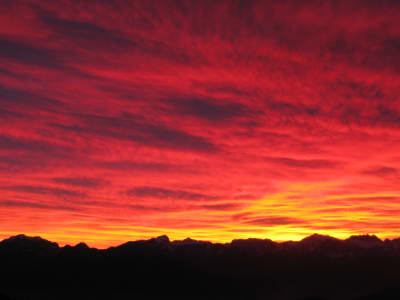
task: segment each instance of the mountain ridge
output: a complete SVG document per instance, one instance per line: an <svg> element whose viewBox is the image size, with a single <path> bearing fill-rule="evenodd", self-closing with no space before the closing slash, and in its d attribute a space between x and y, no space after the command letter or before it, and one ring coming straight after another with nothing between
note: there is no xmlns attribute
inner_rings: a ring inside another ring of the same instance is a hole
<svg viewBox="0 0 400 300"><path fill-rule="evenodd" d="M400 238L387 239L383 240L372 234L368 234L352 235L345 239L340 239L327 235L323 235L315 233L304 238L298 241L274 241L268 238L262 239L258 238L234 239L230 242L221 243L202 240L198 240L188 237L182 240L170 240L166 234L146 239L131 240L116 246L111 246L107 248L103 248L89 247L86 243L82 241L73 246L68 244L61 246L57 243L38 236L30 236L23 234L19 234L11 236L0 241L0 247L8 244L33 245L46 245L53 248L75 247L100 250L106 250L131 245L147 243L155 243L161 245L193 245L197 244L210 245L222 245L226 246L231 245L247 243L277 245L296 245L316 243L323 243L332 242L353 244L366 247L381 246L393 243L400 245Z"/></svg>
<svg viewBox="0 0 400 300"><path fill-rule="evenodd" d="M0 242L0 264L3 274L7 275L0 283L0 294L5 294L11 299L53 299L55 292L61 300L74 299L126 299L134 296L138 299L189 299L221 299L248 299L297 300L314 295L320 299L360 300L362 296L379 295L389 287L398 295L396 287L400 285L400 239L382 240L373 235L353 236L343 240L327 236L315 234L298 241L277 242L267 239L236 239L228 243L214 243L187 238L183 240L172 241L165 235L145 240L129 241L120 245L103 249L92 248L82 242L72 246L68 245L62 246L45 239L23 235L12 236ZM380 296L368 299L385 299ZM119 293L122 297L116 297L114 293Z"/></svg>

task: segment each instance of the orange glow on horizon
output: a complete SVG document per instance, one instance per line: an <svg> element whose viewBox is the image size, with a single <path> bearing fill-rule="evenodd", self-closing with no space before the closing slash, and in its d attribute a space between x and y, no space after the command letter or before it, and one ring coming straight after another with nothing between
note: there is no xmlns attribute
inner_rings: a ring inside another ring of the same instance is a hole
<svg viewBox="0 0 400 300"><path fill-rule="evenodd" d="M125 224L106 222L92 226L83 222L65 222L65 226L45 231L27 231L22 228L18 231L6 231L1 234L0 238L4 238L24 232L28 235L39 236L57 242L61 245L70 244L76 244L83 241L93 247L104 248L121 244L128 241L146 239L162 235L168 235L171 240L182 240L188 237L194 239L225 243L237 239L256 238L277 241L300 240L312 234L317 233L343 239L347 238L352 235L369 234L374 234L382 239L399 237L398 232L386 226L398 223L396 216L382 218L381 216L376 217L374 211L370 211L370 204L367 199L383 199L400 197L400 193L381 193L338 195L329 195L325 193L335 187L336 182L328 183L318 182L309 184L299 183L291 185L283 184L286 190L279 193L272 194L260 200L243 201L247 206L243 209L236 211L221 212L209 211L177 212L153 214L149 216L147 220L137 223L131 218L121 219ZM396 204L387 203L381 207L388 210L396 208ZM359 199L360 203L348 203L342 204L340 200ZM325 206L326 201L338 201L337 205ZM175 221L169 225L161 226L171 220ZM161 224L157 227L150 225L156 223ZM210 224L213 220L216 225ZM65 216L65 220L71 220Z"/></svg>

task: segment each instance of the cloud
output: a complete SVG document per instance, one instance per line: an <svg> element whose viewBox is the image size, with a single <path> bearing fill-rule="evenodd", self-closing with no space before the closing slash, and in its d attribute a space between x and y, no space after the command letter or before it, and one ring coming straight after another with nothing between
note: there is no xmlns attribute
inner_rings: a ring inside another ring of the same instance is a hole
<svg viewBox="0 0 400 300"><path fill-rule="evenodd" d="M321 108L317 106L312 106L300 103L292 104L294 103L279 101L270 99L264 100L264 102L269 111L277 113L283 117L290 118L290 117L307 116L316 117L323 113L322 112Z"/></svg>
<svg viewBox="0 0 400 300"><path fill-rule="evenodd" d="M243 206L243 204L237 203L220 203L222 204L218 204L202 205L201 207L208 210L215 210L228 211L241 209Z"/></svg>
<svg viewBox="0 0 400 300"><path fill-rule="evenodd" d="M200 210L205 211L236 211L241 209L246 205L242 203L229 203L221 202L223 203L205 204L200 204L198 205L193 202L188 203L188 202L183 201L176 205L164 205L160 204L154 205L141 205L137 204L128 206L134 210L138 210L146 212L155 212L164 213L186 211L196 211ZM190 200L211 200L216 200L216 197L212 198L209 196L199 196L195 194L191 195L184 196L180 191L170 191L168 196L165 196L165 199L169 199ZM164 199L163 197L159 198L159 191L153 199ZM174 198L173 193L179 193L178 196L182 198ZM149 197L153 197L153 195L143 197L145 198Z"/></svg>
<svg viewBox="0 0 400 300"><path fill-rule="evenodd" d="M15 186L11 186L1 187L0 189L14 192L19 193L27 193L31 194L42 195L55 196L61 198L69 197L76 198L80 198L85 196L85 194L71 190L63 189L59 188L42 186L22 185L13 185Z"/></svg>
<svg viewBox="0 0 400 300"><path fill-rule="evenodd" d="M70 214L62 220L42 208L42 224L54 224L52 230L61 237L70 229L66 224L81 224L81 231L98 226L104 231L89 231L101 241L117 239L128 232L134 236L151 234L151 227L167 231L174 227L176 238L185 235L197 235L217 241L241 237L243 233L264 236L267 230L271 238L290 239L302 236L302 230L313 225L334 235L360 230L363 225L351 223L357 218L370 220L365 226L366 230L385 220L382 236L393 236L397 229L394 225L399 202L394 192L398 190L400 163L398 159L400 112L398 97L400 15L397 1L314 1L295 3L284 1L158 1L156 5L147 1L93 1L77 6L70 1L4 1L0 3L0 164L2 192L13 201L1 209L0 228L6 226L12 231L26 231L37 213L28 197L40 197L40 205L56 206L54 201L68 198L68 207L90 206L90 215ZM3 218L13 212L20 201L19 218ZM128 228L118 231L118 219L123 219Z"/></svg>
<svg viewBox="0 0 400 300"><path fill-rule="evenodd" d="M40 17L41 20L47 28L49 28L57 34L59 38L64 38L65 40L74 42L79 47L85 46L83 47L94 50L97 49L112 51L121 50L125 51L135 45L134 41L131 40L126 37L125 38L123 33L117 30L111 30L86 21L79 21L63 19L45 12L41 12Z"/></svg>
<svg viewBox="0 0 400 300"><path fill-rule="evenodd" d="M398 202L400 199L400 197L394 196L367 196L363 197L359 197L337 198L333 198L324 202L324 204L338 205L342 205L351 206L363 204L370 205L376 203L381 205L385 203L390 203L394 204Z"/></svg>
<svg viewBox="0 0 400 300"><path fill-rule="evenodd" d="M128 161L122 160L124 161L96 161L93 163L95 167L103 169L118 171L124 171L124 172L128 171L149 172L159 172L163 173L165 172L170 173L168 172L177 173L195 173L195 170L186 166L171 163L157 162L135 161Z"/></svg>
<svg viewBox="0 0 400 300"><path fill-rule="evenodd" d="M2 86L0 83L0 102L3 106L8 107L15 108L19 107L29 113L29 109L34 108L44 110L48 110L63 109L63 104L59 101L40 95L22 89L18 89Z"/></svg>
<svg viewBox="0 0 400 300"><path fill-rule="evenodd" d="M10 39L0 35L0 43L2 46L0 49L0 58L10 60L22 64L30 66L34 66L52 69L63 69L63 64L55 53L51 50L46 48L38 47L29 43Z"/></svg>
<svg viewBox="0 0 400 300"><path fill-rule="evenodd" d="M181 207L163 206L159 206L141 205L137 205L135 204L128 207L136 211L151 213L152 212L162 213L175 212L185 210L185 207Z"/></svg>
<svg viewBox="0 0 400 300"><path fill-rule="evenodd" d="M39 168L43 167L49 163L44 161L43 160L42 162L40 157L36 157L31 155L1 155L0 158L0 170L7 172L27 170L35 170Z"/></svg>
<svg viewBox="0 0 400 300"><path fill-rule="evenodd" d="M193 83L193 87L198 88L200 88L204 90L209 94L224 95L226 95L230 97L248 97L252 95L252 93L246 90L241 89L237 88L234 84L227 82L213 82L206 81L202 82L195 82Z"/></svg>
<svg viewBox="0 0 400 300"><path fill-rule="evenodd" d="M385 177L387 176L398 175L398 169L396 168L385 166L380 166L368 169L367 169L361 172L364 174L372 176Z"/></svg>
<svg viewBox="0 0 400 300"><path fill-rule="evenodd" d="M192 55L177 48L169 45L171 43L150 38L145 38L141 35L130 32L125 32L125 28L119 29L114 26L110 28L105 27L93 21L62 18L49 11L42 10L39 10L39 19L43 22L45 27L50 28L56 38L61 40L74 50L81 48L91 51L107 52L112 53L128 53L132 55L142 56L172 61L181 64L199 64L202 60L199 53ZM95 58L105 60L104 56Z"/></svg>
<svg viewBox="0 0 400 300"><path fill-rule="evenodd" d="M80 211L82 210L78 208L70 206L54 205L50 205L34 202L27 202L18 200L18 201L7 200L5 201L0 201L0 207L11 208L22 208L20 209L29 208L37 209L50 210L71 211L71 212Z"/></svg>
<svg viewBox="0 0 400 300"><path fill-rule="evenodd" d="M58 177L56 178L52 178L52 181L56 183L73 186L91 188L95 188L100 186L104 184L104 180L99 179L95 178L81 177Z"/></svg>
<svg viewBox="0 0 400 300"><path fill-rule="evenodd" d="M289 217L279 216L268 216L266 217L252 218L249 220L245 221L245 223L253 225L262 226L268 226L291 225L296 225L303 224L307 223L303 220L298 219Z"/></svg>
<svg viewBox="0 0 400 300"><path fill-rule="evenodd" d="M72 149L70 147L53 143L47 142L42 140L22 137L18 137L9 135L0 135L0 150L9 151L24 151L38 153L44 153L54 155L65 155L65 157L68 157L68 153L71 153Z"/></svg>
<svg viewBox="0 0 400 300"><path fill-rule="evenodd" d="M153 198L160 199L183 200L214 200L218 199L218 197L200 193L196 193L188 191L182 190L175 190L157 187L147 186L139 186L141 187L130 188L126 193L128 196L140 198Z"/></svg>
<svg viewBox="0 0 400 300"><path fill-rule="evenodd" d="M354 81L350 80L341 80L334 83L329 87L329 93L333 93L350 100L357 98L370 101L375 100L383 100L386 96L384 92L381 87L376 84L369 84L365 82Z"/></svg>
<svg viewBox="0 0 400 300"><path fill-rule="evenodd" d="M297 159L285 157L265 157L264 159L269 162L276 164L284 165L289 167L301 169L327 169L336 168L342 165L342 163L338 161L322 159Z"/></svg>
<svg viewBox="0 0 400 300"><path fill-rule="evenodd" d="M5 119L10 118L19 118L23 117L23 114L10 110L2 108L0 110L0 116Z"/></svg>
<svg viewBox="0 0 400 300"><path fill-rule="evenodd" d="M52 127L75 132L79 134L93 134L122 140L126 140L150 147L185 150L187 151L212 153L218 151L218 147L211 142L207 138L193 134L156 122L152 122L141 116L137 116L129 114L117 116L82 115L80 119L86 124L80 125L67 126L60 124L51 124Z"/></svg>
<svg viewBox="0 0 400 300"><path fill-rule="evenodd" d="M241 117L249 116L250 118L251 114L248 109L244 105L236 103L229 102L224 104L223 101L200 99L181 99L179 100L166 100L169 104L173 103L176 109L180 114L192 116L201 119L214 122L221 122L228 121L234 118Z"/></svg>

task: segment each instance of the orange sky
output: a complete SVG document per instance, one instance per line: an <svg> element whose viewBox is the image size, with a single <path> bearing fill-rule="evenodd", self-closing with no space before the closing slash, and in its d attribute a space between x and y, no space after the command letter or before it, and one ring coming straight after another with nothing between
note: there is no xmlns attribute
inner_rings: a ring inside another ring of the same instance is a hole
<svg viewBox="0 0 400 300"><path fill-rule="evenodd" d="M298 240L313 232L343 238L353 234L375 234L382 238L398 237L400 225L400 54L400 8L396 1L189 1L82 1L18 0L0 2L0 239L16 234L38 235L63 244L84 241L90 245L103 248L130 240L167 234L171 239L191 238L216 241L253 237L277 240Z"/></svg>

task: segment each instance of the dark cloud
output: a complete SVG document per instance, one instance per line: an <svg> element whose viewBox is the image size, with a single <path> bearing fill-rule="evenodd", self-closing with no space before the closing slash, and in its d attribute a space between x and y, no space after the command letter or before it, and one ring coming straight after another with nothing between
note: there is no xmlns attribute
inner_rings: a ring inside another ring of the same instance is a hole
<svg viewBox="0 0 400 300"><path fill-rule="evenodd" d="M393 96L385 96L381 89L371 86L362 86L362 84L346 83L347 87L343 87L343 83L338 83L329 88L330 92L323 94L323 97L335 99L335 101L326 101L325 106L320 106L304 104L300 102L292 103L274 100L265 100L266 109L265 114L269 119L277 121L281 124L296 126L304 126L314 124L319 121L329 123L337 123L348 126L354 125L368 127L379 127L398 128L400 123L400 111L393 100ZM358 100L364 101L361 105ZM316 125L312 125L312 129Z"/></svg>
<svg viewBox="0 0 400 300"><path fill-rule="evenodd" d="M128 206L133 209L146 212L172 212L192 210L197 210L202 209L206 210L227 211L239 209L243 207L243 205L238 203L220 203L222 204L199 205L188 205L174 206L168 205L170 206L165 206L157 205L159 206L151 205L134 205ZM168 196L168 198L177 199L172 197L173 196ZM185 199L186 200L194 200L192 199Z"/></svg>
<svg viewBox="0 0 400 300"><path fill-rule="evenodd" d="M27 193L39 195L45 195L54 196L62 198L67 197L72 197L74 198L79 197L83 197L86 195L85 194L78 192L70 190L62 189L58 188L41 186L23 185L15 185L11 186L1 187L0 189L20 193Z"/></svg>
<svg viewBox="0 0 400 300"><path fill-rule="evenodd" d="M264 102L269 113L273 112L279 115L281 118L290 120L291 119L301 117L321 117L323 114L323 110L318 106L313 106L300 103L292 103L281 101L274 100L270 99L264 100Z"/></svg>
<svg viewBox="0 0 400 300"><path fill-rule="evenodd" d="M103 93L111 95L111 97L118 99L127 101L132 102L143 102L143 99L139 96L141 92L137 92L139 91L143 92L144 88L143 86L133 86L131 85L128 87L117 85L117 87L103 83L105 84L100 84L96 86L97 89ZM109 81L108 84L110 83Z"/></svg>
<svg viewBox="0 0 400 300"><path fill-rule="evenodd" d="M163 213L168 212L181 211L186 209L182 207L181 208L177 207L165 206L160 206L136 205L133 205L129 206L131 209L144 212L156 212Z"/></svg>
<svg viewBox="0 0 400 300"><path fill-rule="evenodd" d="M5 119L12 118L20 118L24 116L23 114L18 112L2 108L0 108L0 117Z"/></svg>
<svg viewBox="0 0 400 300"><path fill-rule="evenodd" d="M62 184L67 185L81 187L91 188L95 188L100 186L105 183L105 181L100 179L84 177L59 177L51 179L53 182Z"/></svg>
<svg viewBox="0 0 400 300"><path fill-rule="evenodd" d="M305 222L303 221L295 218L278 216L270 216L266 217L254 218L246 221L245 223L254 225L265 226L276 226L281 225L300 224Z"/></svg>
<svg viewBox="0 0 400 300"><path fill-rule="evenodd" d="M400 60L397 54L400 46L398 39L398 35L393 35L389 32L382 36L382 32L373 27L370 28L364 28L365 32L360 32L357 36L347 35L343 32L335 37L333 35L325 45L325 54L329 52L330 62L332 63L336 62L362 70L377 71L390 71L397 74L400 72ZM374 44L374 48L370 46Z"/></svg>
<svg viewBox="0 0 400 300"><path fill-rule="evenodd" d="M382 88L375 84L368 84L364 82L360 82L349 80L342 80L335 83L328 87L329 91L327 95L323 95L329 98L329 95L333 95L337 94L347 99L351 99L358 98L365 100L382 100L386 96L383 91Z"/></svg>
<svg viewBox="0 0 400 300"><path fill-rule="evenodd" d="M219 210L223 211L228 210L236 210L241 208L242 206L243 208L243 204L237 203L221 203L223 204L218 204L202 205L201 207L208 210Z"/></svg>
<svg viewBox="0 0 400 300"><path fill-rule="evenodd" d="M62 72L63 74L84 79L92 79L97 80L102 79L99 77L89 73L73 67L69 65L71 60L78 61L80 57L73 51L68 51L64 49L52 49L45 46L37 46L28 42L10 39L4 36L0 35L0 59L2 59L18 63L27 67L28 72L33 67L38 67L48 69L55 71ZM27 80L32 81L40 81L41 78L37 78L27 75L23 75L3 68L0 72L8 76L11 76L21 81ZM21 93L27 93L25 90Z"/></svg>
<svg viewBox="0 0 400 300"><path fill-rule="evenodd" d="M157 41L149 39L144 39L138 36L134 36L131 40L133 43L133 48L138 52L143 55L175 62L175 63L193 66L200 66L206 64L206 59L199 53L188 53L178 48L171 46L166 43L161 41Z"/></svg>
<svg viewBox="0 0 400 300"><path fill-rule="evenodd" d="M235 97L248 97L252 94L246 90L237 87L231 83L223 82L212 82L208 81L202 82L196 82L196 81L192 84L194 88L200 88L205 91L212 94L224 94Z"/></svg>
<svg viewBox="0 0 400 300"><path fill-rule="evenodd" d="M370 68L373 70L391 70L398 74L400 71L400 58L398 54L400 50L400 44L399 40L400 36L396 36L390 37L390 36L376 43L376 46L372 49L366 50L364 55L360 63L361 66Z"/></svg>
<svg viewBox="0 0 400 300"><path fill-rule="evenodd" d="M139 186L141 187L136 187L128 190L126 193L129 196L140 198L154 198L158 199L185 200L215 200L219 197L204 194L200 193L194 193L189 191L179 190L173 190L159 187L145 186Z"/></svg>
<svg viewBox="0 0 400 300"><path fill-rule="evenodd" d="M78 164L82 167L86 164L81 160L83 156L77 151L68 147L59 147L52 145L42 149L31 148L22 146L11 149L8 147L0 147L0 152L6 152L1 154L0 155L0 171L4 171L4 173L9 173L13 172L13 177L18 175L15 173L24 172L44 172L42 171L50 172L55 169L74 166ZM48 178L48 173L43 176Z"/></svg>
<svg viewBox="0 0 400 300"><path fill-rule="evenodd" d="M400 111L398 111L396 107L391 107L382 103L379 103L375 105L365 105L361 106L354 104L348 103L350 104L342 104L334 106L331 110L331 115L330 120L333 116L340 122L347 125L354 125L371 127L396 128L400 127Z"/></svg>
<svg viewBox="0 0 400 300"><path fill-rule="evenodd" d="M39 108L43 110L52 110L59 109L63 107L63 105L60 101L43 96L24 90L7 87L0 84L0 102L3 106L14 107L18 107L24 111L29 113L29 110L33 108Z"/></svg>
<svg viewBox="0 0 400 300"><path fill-rule="evenodd" d="M390 176L399 174L398 169L392 167L382 166L378 166L380 167L376 167L365 170L361 173L368 175L382 177Z"/></svg>
<svg viewBox="0 0 400 300"><path fill-rule="evenodd" d="M37 47L31 44L25 43L20 41L12 40L0 35L0 58L14 61L23 64L30 66L36 66L53 69L62 70L63 68L63 64L55 53L55 52L45 48L41 47Z"/></svg>
<svg viewBox="0 0 400 300"><path fill-rule="evenodd" d="M178 165L166 163L158 162L150 162L118 161L100 161L94 163L95 166L106 169L110 170L121 171L129 171L152 172L192 172L192 170L186 167Z"/></svg>
<svg viewBox="0 0 400 300"><path fill-rule="evenodd" d="M400 111L393 107L393 108L383 105L377 105L376 109L376 113L372 115L370 125L383 125L391 127L400 127Z"/></svg>
<svg viewBox="0 0 400 300"><path fill-rule="evenodd" d="M253 212L242 212L244 213L239 213L235 214L232 216L232 220L236 221L244 219L245 220L252 216L253 214Z"/></svg>
<svg viewBox="0 0 400 300"><path fill-rule="evenodd" d="M338 161L321 159L297 159L286 157L265 157L266 161L291 167L295 168L314 169L326 169L335 168L341 165L342 165L342 163Z"/></svg>
<svg viewBox="0 0 400 300"><path fill-rule="evenodd" d="M50 166L57 167L74 164L81 155L76 149L65 145L61 145L43 140L34 139L4 135L0 135L0 152L3 152L0 156L0 170L3 171L13 172L32 171L37 171Z"/></svg>
<svg viewBox="0 0 400 300"><path fill-rule="evenodd" d="M203 60L198 52L195 57L178 48L169 46L166 42L144 38L139 35L128 34L120 30L106 28L98 24L92 22L67 19L60 18L48 12L42 11L39 14L41 19L45 26L52 29L56 36L68 43L73 43L77 46L90 50L97 50L113 52L121 52L144 55L174 61L175 63L192 64L199 64Z"/></svg>
<svg viewBox="0 0 400 300"><path fill-rule="evenodd" d="M222 121L227 121L233 118L238 117L251 116L250 110L243 105L235 103L229 102L219 101L216 99L213 100L209 99L181 99L179 100L168 100L167 103L173 103L176 110L180 112L180 114L192 116L209 121L215 122Z"/></svg>
<svg viewBox="0 0 400 300"><path fill-rule="evenodd" d="M21 155L10 154L6 155L0 155L0 170L8 172L14 171L31 170L35 170L43 167L48 164L48 161L43 161L43 157L32 155Z"/></svg>
<svg viewBox="0 0 400 300"><path fill-rule="evenodd" d="M64 155L69 156L68 153L71 153L72 149L66 146L58 145L53 143L49 143L45 141L21 137L17 137L8 135L0 135L0 150L13 151L24 151L40 153L44 153L54 155Z"/></svg>
<svg viewBox="0 0 400 300"><path fill-rule="evenodd" d="M151 147L184 150L196 152L218 152L217 146L204 137L193 134L167 126L158 122L153 122L142 117L129 114L114 117L93 115L86 115L80 116L85 125L75 125L49 124L53 127L75 132L79 134L89 133L107 137L131 141L146 146Z"/></svg>
<svg viewBox="0 0 400 300"><path fill-rule="evenodd" d="M15 201L9 200L5 200L7 201L0 201L0 207L6 207L27 208L32 208L37 209L52 210L73 211L80 211L80 209L76 207L63 206L57 205L53 205L55 206L35 202Z"/></svg>
<svg viewBox="0 0 400 300"><path fill-rule="evenodd" d="M50 28L60 36L65 38L68 41L72 41L79 47L85 47L90 49L115 50L127 49L127 48L135 46L134 42L125 37L122 32L115 30L110 30L92 23L58 18L57 16L42 12L41 15L41 19L45 24L46 27Z"/></svg>
<svg viewBox="0 0 400 300"><path fill-rule="evenodd" d="M29 81L35 80L30 76L22 74L12 71L6 69L0 68L0 74L5 75L3 76L11 77L16 79L25 80L31 80Z"/></svg>

